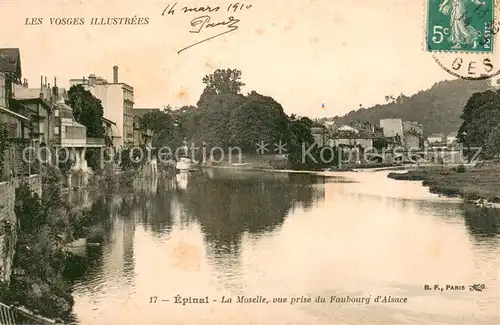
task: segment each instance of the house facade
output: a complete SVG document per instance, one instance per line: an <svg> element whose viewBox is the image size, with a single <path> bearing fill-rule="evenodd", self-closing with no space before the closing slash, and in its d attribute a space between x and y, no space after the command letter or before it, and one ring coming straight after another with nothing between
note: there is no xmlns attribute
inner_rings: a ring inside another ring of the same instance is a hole
<svg viewBox="0 0 500 325"><path fill-rule="evenodd" d="M113 82L111 83L101 77L96 77L96 74L91 74L86 78L70 80L70 86L77 85L81 85L87 90L91 92L94 96L100 100L104 109L104 116L106 119L114 122L116 126L116 131L113 131L113 146L119 147L125 144L132 144L134 141L133 113L134 97L134 91L133 87L125 83L119 82L118 67L114 65L113 70Z"/></svg>
<svg viewBox="0 0 500 325"><path fill-rule="evenodd" d="M143 130L140 124L141 119L145 114L161 110L158 108L137 108L133 109L134 119L134 145L138 146L143 145L150 147L152 147L152 137L153 135L151 130Z"/></svg>
<svg viewBox="0 0 500 325"><path fill-rule="evenodd" d="M315 141L320 147L325 146L326 143L328 138L328 132L327 128L323 125L316 125L311 128L311 133Z"/></svg>
<svg viewBox="0 0 500 325"><path fill-rule="evenodd" d="M117 128L116 123L108 119L102 117L101 121L105 131L105 143L107 147L113 147L117 140L116 138L119 133L118 129Z"/></svg>
<svg viewBox="0 0 500 325"><path fill-rule="evenodd" d="M72 108L65 103L68 99L67 90L57 87L57 79L55 79L52 88L42 76L41 81L40 88L29 88L27 81L22 84L14 87L13 97L12 101L16 107L16 110L25 114L30 119L29 135L31 143L37 152L43 152L40 148L47 146L51 148L65 148L73 161L74 161L73 170L87 172L88 168L87 162L85 158L86 148L99 147L104 147L105 143L103 138L91 138L87 137L87 131L85 126L77 122L74 117ZM51 156L47 154L40 155L44 162L50 163Z"/></svg>
<svg viewBox="0 0 500 325"><path fill-rule="evenodd" d="M338 147L346 146L351 147L360 147L364 149L368 149L373 148L374 144L374 140L378 137L372 130L359 129L346 125L340 127L333 131L327 145Z"/></svg>
<svg viewBox="0 0 500 325"><path fill-rule="evenodd" d="M444 134L440 133L433 133L427 137L427 143L431 146L440 146L444 144Z"/></svg>
<svg viewBox="0 0 500 325"><path fill-rule="evenodd" d="M386 119L380 119L380 126L383 130L384 137L388 139L393 145L398 147L402 147L406 149L411 149L422 148L424 143L423 138L423 129L422 125L415 122L406 121L402 119L398 118L390 118Z"/></svg>
<svg viewBox="0 0 500 325"><path fill-rule="evenodd" d="M18 112L12 107L12 98L13 86L21 82L21 66L20 53L18 49L9 48L0 48L0 121L5 127L8 144L4 151L0 152L1 162L1 172L0 178L3 180L9 179L14 176L23 175L30 172L22 158L22 151L29 143L30 124L27 116Z"/></svg>
<svg viewBox="0 0 500 325"><path fill-rule="evenodd" d="M453 146L457 144L457 137L458 133L456 132L450 132L446 137L446 145L449 146Z"/></svg>
<svg viewBox="0 0 500 325"><path fill-rule="evenodd" d="M52 91L57 91L58 92L57 96L67 97L67 95L62 88L60 92L56 86L53 90L43 77L41 78L40 88L29 88L26 80L25 79L21 85L16 85L13 87L12 104L15 110L25 115L30 119L29 132L29 138L33 143L47 145L53 135L53 130L54 118L50 101L53 96Z"/></svg>
<svg viewBox="0 0 500 325"><path fill-rule="evenodd" d="M13 138L20 139L25 138L25 128L28 124L28 118L25 116L14 111L10 109L10 100L7 99L6 86L7 81L5 73L0 72L0 123L6 125L8 132L8 137Z"/></svg>

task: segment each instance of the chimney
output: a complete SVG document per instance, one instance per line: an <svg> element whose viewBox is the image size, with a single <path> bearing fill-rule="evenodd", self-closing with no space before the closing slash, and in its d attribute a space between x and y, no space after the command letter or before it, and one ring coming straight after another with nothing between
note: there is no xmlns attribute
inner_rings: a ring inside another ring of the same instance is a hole
<svg viewBox="0 0 500 325"><path fill-rule="evenodd" d="M116 66L113 66L113 83L118 83L118 66L114 65Z"/></svg>
<svg viewBox="0 0 500 325"><path fill-rule="evenodd" d="M54 85L52 89L52 95L55 101L56 100L58 99L58 94L57 79L58 78L54 77Z"/></svg>
<svg viewBox="0 0 500 325"><path fill-rule="evenodd" d="M41 76L40 85L40 92L39 96L42 100L43 98L43 76Z"/></svg>
<svg viewBox="0 0 500 325"><path fill-rule="evenodd" d="M47 78L45 75L45 81L44 85L46 88L47 84Z"/></svg>

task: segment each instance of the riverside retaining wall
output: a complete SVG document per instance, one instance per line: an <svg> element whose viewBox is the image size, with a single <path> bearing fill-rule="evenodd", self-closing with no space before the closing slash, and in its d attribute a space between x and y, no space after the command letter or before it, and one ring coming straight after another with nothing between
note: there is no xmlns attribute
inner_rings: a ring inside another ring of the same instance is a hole
<svg viewBox="0 0 500 325"><path fill-rule="evenodd" d="M12 270L12 265L17 238L17 226L18 224L15 212L15 190L21 183L21 178L15 178L8 181L0 182L0 281L9 281ZM32 175L23 179L28 182L31 190L41 196L42 192L41 179L40 175Z"/></svg>

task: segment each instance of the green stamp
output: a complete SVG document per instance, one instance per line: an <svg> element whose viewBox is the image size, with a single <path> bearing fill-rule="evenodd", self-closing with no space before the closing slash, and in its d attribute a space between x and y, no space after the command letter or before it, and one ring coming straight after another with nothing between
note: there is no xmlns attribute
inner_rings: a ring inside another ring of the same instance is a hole
<svg viewBox="0 0 500 325"><path fill-rule="evenodd" d="M493 40L495 32L494 27L495 23L494 18L494 0L428 0L428 12L427 33L426 42L429 51L453 51L476 52L481 53L492 52L493 48Z"/></svg>

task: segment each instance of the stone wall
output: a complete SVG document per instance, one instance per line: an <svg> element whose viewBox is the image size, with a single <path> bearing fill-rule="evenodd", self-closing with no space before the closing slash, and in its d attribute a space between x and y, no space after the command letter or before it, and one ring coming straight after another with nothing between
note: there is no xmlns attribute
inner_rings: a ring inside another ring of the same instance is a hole
<svg viewBox="0 0 500 325"><path fill-rule="evenodd" d="M12 179L12 180L0 183L0 281L9 281L12 270L12 264L17 237L17 220L15 212L15 189L21 184L21 179L17 178ZM32 175L29 177L24 178L29 184L31 190L41 196L42 191L41 178L39 175Z"/></svg>

